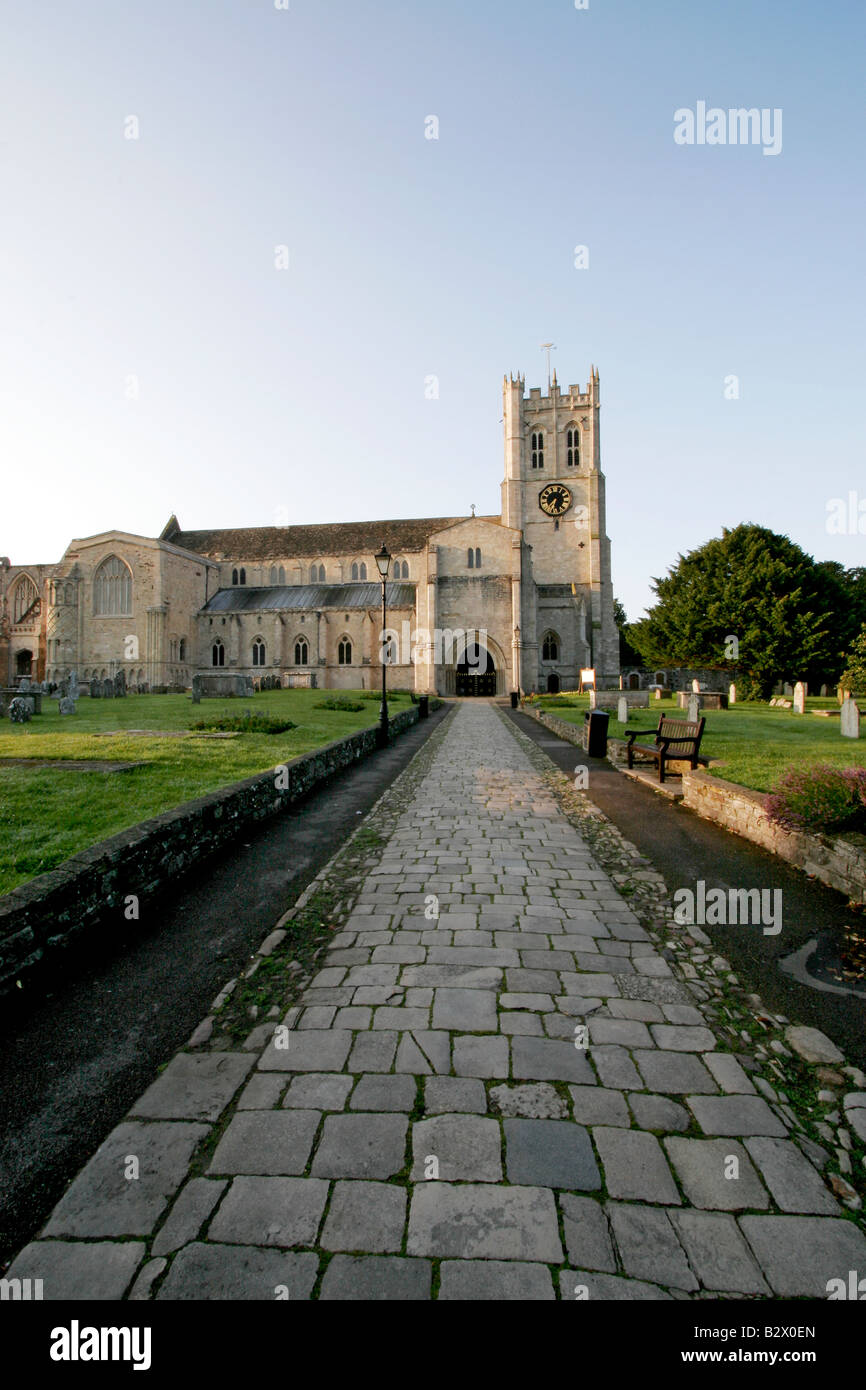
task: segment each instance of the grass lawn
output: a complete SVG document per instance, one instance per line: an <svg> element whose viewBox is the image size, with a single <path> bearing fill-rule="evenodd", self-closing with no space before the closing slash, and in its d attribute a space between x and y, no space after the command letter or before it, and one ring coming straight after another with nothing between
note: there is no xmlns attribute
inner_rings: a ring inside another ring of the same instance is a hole
<svg viewBox="0 0 866 1390"><path fill-rule="evenodd" d="M710 771L725 779L763 792L770 791L784 771L793 765L800 767L813 763L828 763L838 766L866 766L866 738L857 741L841 737L838 714L825 719L809 713L814 709L839 709L835 699L807 698L807 713L798 716L791 710L769 708L767 704L741 703L721 711L705 710L706 724L700 753L725 764ZM651 698L649 709L631 710L628 726L621 725L612 714L608 730L611 737L624 737L626 732L656 727L660 713L685 719L687 713L679 710L675 699L657 701ZM589 707L589 696L543 697L538 703L541 708L570 722L581 724ZM568 698L568 705L558 705L557 700Z"/></svg>
<svg viewBox="0 0 866 1390"><path fill-rule="evenodd" d="M208 792L296 758L316 748L379 722L379 699L364 699L361 712L317 709L322 700L339 693L353 698L357 693L298 689L262 692L248 698L205 700L194 706L189 695L130 695L123 699L101 700L79 699L77 715L60 718L57 701L43 696L43 713L24 725L0 724L0 758L136 761L145 766L114 772L0 765L0 894L52 868L79 851L119 831ZM127 730L186 731L193 722L225 713L241 716L246 709L289 718L297 727L277 735L242 733L230 738L142 737L128 734ZM390 695L389 710L396 714L410 705L409 695Z"/></svg>

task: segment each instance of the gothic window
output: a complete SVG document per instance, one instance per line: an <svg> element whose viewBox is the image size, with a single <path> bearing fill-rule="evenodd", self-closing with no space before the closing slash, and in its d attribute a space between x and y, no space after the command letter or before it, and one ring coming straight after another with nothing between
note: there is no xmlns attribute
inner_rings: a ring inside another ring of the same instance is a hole
<svg viewBox="0 0 866 1390"><path fill-rule="evenodd" d="M266 651L264 640L257 636L252 645L252 665L261 667L265 665Z"/></svg>
<svg viewBox="0 0 866 1390"><path fill-rule="evenodd" d="M316 564L314 563L311 568L311 583L324 583L326 577L324 564Z"/></svg>
<svg viewBox="0 0 866 1390"><path fill-rule="evenodd" d="M283 566L280 566L278 570L278 581L280 585L285 585L285 570Z"/></svg>
<svg viewBox="0 0 866 1390"><path fill-rule="evenodd" d="M352 645L349 637L345 637L339 642L338 649L338 664L343 665L350 665L352 662Z"/></svg>
<svg viewBox="0 0 866 1390"><path fill-rule="evenodd" d="M306 640L302 638L295 642L294 653L294 657L295 665L303 666L309 664L309 654L308 644Z"/></svg>
<svg viewBox="0 0 866 1390"><path fill-rule="evenodd" d="M221 640L217 639L212 646L212 666L217 667L221 667L225 665L225 649Z"/></svg>
<svg viewBox="0 0 866 1390"><path fill-rule="evenodd" d="M238 584L238 571L235 567L232 571L232 582L231 580L233 586Z"/></svg>
<svg viewBox="0 0 866 1390"><path fill-rule="evenodd" d="M35 585L28 575L23 575L17 580L13 594L13 623L21 621L37 599L37 590Z"/></svg>
<svg viewBox="0 0 866 1390"><path fill-rule="evenodd" d="M351 569L351 577L353 582L363 581L367 581L367 568L365 562L353 562Z"/></svg>
<svg viewBox="0 0 866 1390"><path fill-rule="evenodd" d="M65 595L64 602L68 605L72 605L74 602L74 594L73 587L70 583L65 586Z"/></svg>
<svg viewBox="0 0 866 1390"><path fill-rule="evenodd" d="M408 563L404 560L396 559L394 566L393 578L397 580L409 578L409 570Z"/></svg>
<svg viewBox="0 0 866 1390"><path fill-rule="evenodd" d="M482 561L480 548L472 548L470 547L467 552L468 566L470 568L480 569Z"/></svg>
<svg viewBox="0 0 866 1390"><path fill-rule="evenodd" d="M246 585L246 573L245 568L241 567L239 571L239 585Z"/></svg>
<svg viewBox="0 0 866 1390"><path fill-rule="evenodd" d="M467 559L469 569L474 568L474 552L473 548L469 548L467 552Z"/></svg>
<svg viewBox="0 0 866 1390"><path fill-rule="evenodd" d="M278 572L276 566L272 566L270 570L270 583L272 586L278 584Z"/></svg>
<svg viewBox="0 0 866 1390"><path fill-rule="evenodd" d="M544 465L544 437L542 431L536 431L531 434L531 467L534 469L543 469Z"/></svg>
<svg viewBox="0 0 866 1390"><path fill-rule="evenodd" d="M179 641L179 655L178 659L182 662L186 660L186 639L182 637Z"/></svg>
<svg viewBox="0 0 866 1390"><path fill-rule="evenodd" d="M132 576L128 567L118 556L109 556L99 566L94 577L94 611L96 615L132 615Z"/></svg>
<svg viewBox="0 0 866 1390"><path fill-rule="evenodd" d="M554 632L549 631L544 634L542 645L542 661L558 661L559 657L559 638Z"/></svg>
<svg viewBox="0 0 866 1390"><path fill-rule="evenodd" d="M567 430L566 440L567 442L567 467L579 467L580 463L580 438L578 428L572 427Z"/></svg>

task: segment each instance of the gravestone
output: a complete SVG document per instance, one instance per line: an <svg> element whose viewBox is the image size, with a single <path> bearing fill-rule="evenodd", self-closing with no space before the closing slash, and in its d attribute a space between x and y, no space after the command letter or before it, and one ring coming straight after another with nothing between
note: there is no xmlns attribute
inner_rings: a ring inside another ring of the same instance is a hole
<svg viewBox="0 0 866 1390"><path fill-rule="evenodd" d="M803 682L797 682L794 688L793 699L793 708L795 713L801 714L805 713L806 688Z"/></svg>
<svg viewBox="0 0 866 1390"><path fill-rule="evenodd" d="M49 683L47 680L43 680L39 688L43 694L49 694Z"/></svg>
<svg viewBox="0 0 866 1390"><path fill-rule="evenodd" d="M16 723L30 722L32 712L28 707L28 702L24 698L16 696L10 701L9 710L9 717L11 722Z"/></svg>
<svg viewBox="0 0 866 1390"><path fill-rule="evenodd" d="M68 682L67 691L68 697L74 701L79 697L80 689L77 674L74 670L70 676Z"/></svg>
<svg viewBox="0 0 866 1390"><path fill-rule="evenodd" d="M100 681L97 678L90 681L90 698L102 698L102 689Z"/></svg>
<svg viewBox="0 0 866 1390"><path fill-rule="evenodd" d="M114 678L114 693L115 697L119 698L126 697L126 686L125 674L122 670L117 672Z"/></svg>
<svg viewBox="0 0 866 1390"><path fill-rule="evenodd" d="M76 714L76 709L75 702L68 696L60 699L59 704L59 713L61 716L72 715Z"/></svg>
<svg viewBox="0 0 866 1390"><path fill-rule="evenodd" d="M662 698L662 689L659 687L655 687L653 697L654 699L659 700Z"/></svg>
<svg viewBox="0 0 866 1390"><path fill-rule="evenodd" d="M29 677L22 677L19 682L19 691L26 692L30 690L31 686L31 681Z"/></svg>
<svg viewBox="0 0 866 1390"><path fill-rule="evenodd" d="M114 698L114 683L112 679L107 676L102 683L102 698Z"/></svg>
<svg viewBox="0 0 866 1390"><path fill-rule="evenodd" d="M828 696L829 692L827 685L823 684L820 689L820 696L825 699Z"/></svg>
<svg viewBox="0 0 866 1390"><path fill-rule="evenodd" d="M688 700L687 711L687 718L689 722L698 722L700 715L700 700L698 694L692 693Z"/></svg>
<svg viewBox="0 0 866 1390"><path fill-rule="evenodd" d="M624 697L620 697L618 701L617 712L617 716L618 722L624 725L628 723L629 707L628 702Z"/></svg>
<svg viewBox="0 0 866 1390"><path fill-rule="evenodd" d="M735 683L731 683L729 687L729 704L735 704L737 697L737 691Z"/></svg>
<svg viewBox="0 0 866 1390"><path fill-rule="evenodd" d="M785 683L783 687L783 692L782 692L785 697L789 697L793 696L793 688L790 683Z"/></svg>
<svg viewBox="0 0 866 1390"><path fill-rule="evenodd" d="M699 681L695 678L692 682L692 692L698 694L700 693L700 685Z"/></svg>
<svg viewBox="0 0 866 1390"><path fill-rule="evenodd" d="M840 724L842 736L850 738L859 739L860 735L860 711L854 700L849 697L842 703Z"/></svg>

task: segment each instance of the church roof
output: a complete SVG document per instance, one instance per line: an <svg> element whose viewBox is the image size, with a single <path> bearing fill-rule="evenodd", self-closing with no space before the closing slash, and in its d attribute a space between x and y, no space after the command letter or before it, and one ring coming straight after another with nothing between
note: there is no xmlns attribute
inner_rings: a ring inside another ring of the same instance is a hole
<svg viewBox="0 0 866 1390"><path fill-rule="evenodd" d="M202 611L206 613L224 613L269 611L334 609L355 610L381 607L381 582L362 582L334 585L316 584L251 587L243 586L221 589L207 602ZM415 604L415 584L405 582L393 582L386 585L386 602L389 609L412 609Z"/></svg>
<svg viewBox="0 0 866 1390"><path fill-rule="evenodd" d="M343 523L182 531L173 516L159 539L216 560L268 561L294 557L315 559L321 556L367 554L376 553L384 542L393 554L422 550L431 534L466 519L457 517L364 521Z"/></svg>

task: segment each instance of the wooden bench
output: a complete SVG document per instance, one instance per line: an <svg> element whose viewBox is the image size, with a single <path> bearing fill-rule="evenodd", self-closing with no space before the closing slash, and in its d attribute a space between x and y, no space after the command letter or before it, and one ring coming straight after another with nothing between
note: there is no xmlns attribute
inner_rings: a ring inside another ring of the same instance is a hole
<svg viewBox="0 0 866 1390"><path fill-rule="evenodd" d="M661 715L657 729L637 730L628 734L627 753L627 765L630 770L633 766L634 753L639 752L649 755L657 762L659 770L659 783L665 782L665 761L679 760L688 761L693 770L701 763L706 764L709 760L698 755L705 724L705 718L695 721L680 721ZM656 741L652 744L634 742L638 738L654 736Z"/></svg>

